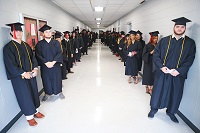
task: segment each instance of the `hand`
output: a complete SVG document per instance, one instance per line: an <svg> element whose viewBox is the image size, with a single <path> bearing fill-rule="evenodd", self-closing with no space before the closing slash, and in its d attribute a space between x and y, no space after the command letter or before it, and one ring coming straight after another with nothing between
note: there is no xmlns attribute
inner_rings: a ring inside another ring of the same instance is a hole
<svg viewBox="0 0 200 133"><path fill-rule="evenodd" d="M36 77L38 73L38 70L37 69L33 69L32 71L33 75L32 73L33 77Z"/></svg>
<svg viewBox="0 0 200 133"><path fill-rule="evenodd" d="M71 54L72 59L73 58L73 54Z"/></svg>
<svg viewBox="0 0 200 133"><path fill-rule="evenodd" d="M30 73L32 72L27 72L24 74L24 78L27 79L31 79L32 77Z"/></svg>
<svg viewBox="0 0 200 133"><path fill-rule="evenodd" d="M153 50L149 53L152 54L154 53L154 50Z"/></svg>
<svg viewBox="0 0 200 133"><path fill-rule="evenodd" d="M176 69L171 69L174 70L170 73L171 75L176 77L177 76L180 74Z"/></svg>
<svg viewBox="0 0 200 133"><path fill-rule="evenodd" d="M137 54L136 50L135 52L134 50L132 53L133 56Z"/></svg>
<svg viewBox="0 0 200 133"><path fill-rule="evenodd" d="M163 73L166 73L164 74L168 73L169 69L166 67L162 67L161 69Z"/></svg>
<svg viewBox="0 0 200 133"><path fill-rule="evenodd" d="M44 64L49 68L52 68L54 64L52 63L54 62L48 62Z"/></svg>

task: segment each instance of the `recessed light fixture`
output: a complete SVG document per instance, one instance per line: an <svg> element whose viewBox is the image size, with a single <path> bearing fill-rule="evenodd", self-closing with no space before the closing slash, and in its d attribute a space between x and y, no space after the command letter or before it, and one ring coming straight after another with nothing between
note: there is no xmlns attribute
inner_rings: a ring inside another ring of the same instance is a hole
<svg viewBox="0 0 200 133"><path fill-rule="evenodd" d="M103 19L101 18L96 18L95 20L99 21Z"/></svg>
<svg viewBox="0 0 200 133"><path fill-rule="evenodd" d="M103 7L94 7L94 9L96 12L100 12L103 11Z"/></svg>
<svg viewBox="0 0 200 133"><path fill-rule="evenodd" d="M98 22L97 21L97 25L100 25L102 23Z"/></svg>

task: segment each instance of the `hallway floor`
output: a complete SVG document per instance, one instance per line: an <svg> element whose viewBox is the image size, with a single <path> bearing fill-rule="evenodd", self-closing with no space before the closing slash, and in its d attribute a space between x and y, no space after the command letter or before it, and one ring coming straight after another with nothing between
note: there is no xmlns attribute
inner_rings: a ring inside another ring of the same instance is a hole
<svg viewBox="0 0 200 133"><path fill-rule="evenodd" d="M89 49L89 55L84 55L80 63L78 62L76 66L72 69L75 73L73 74L68 74L68 79L63 81L63 92L66 97L63 101L56 96L50 97L47 102L41 102L40 111L47 116L43 119L35 119L39 124L35 127L30 127L26 121L25 117L23 116L18 120L8 132L9 133L192 133L193 131L177 116L179 120L180 124L173 123L166 114L164 109L159 111L152 120L147 117L150 108L149 104L150 96L145 93L145 86L141 86L141 77L140 82L136 85L133 83L128 85L127 78L124 74L125 72L123 64L114 56L106 46L103 46L99 43L95 43L91 49Z"/></svg>

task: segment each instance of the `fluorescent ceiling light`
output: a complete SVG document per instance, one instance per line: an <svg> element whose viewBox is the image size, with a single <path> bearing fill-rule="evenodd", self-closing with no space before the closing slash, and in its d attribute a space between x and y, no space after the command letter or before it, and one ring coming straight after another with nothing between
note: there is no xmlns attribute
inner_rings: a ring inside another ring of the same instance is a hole
<svg viewBox="0 0 200 133"><path fill-rule="evenodd" d="M103 19L101 18L97 18L94 20L98 20L99 21Z"/></svg>
<svg viewBox="0 0 200 133"><path fill-rule="evenodd" d="M95 11L98 12L99 12L103 11L103 7L94 7Z"/></svg>
<svg viewBox="0 0 200 133"><path fill-rule="evenodd" d="M98 25L102 24L98 22L97 25Z"/></svg>

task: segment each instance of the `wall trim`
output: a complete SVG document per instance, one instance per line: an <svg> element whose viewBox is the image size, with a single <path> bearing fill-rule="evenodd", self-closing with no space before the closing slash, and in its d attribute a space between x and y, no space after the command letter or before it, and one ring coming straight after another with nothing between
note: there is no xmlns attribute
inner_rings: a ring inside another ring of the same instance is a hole
<svg viewBox="0 0 200 133"><path fill-rule="evenodd" d="M15 123L19 118L23 115L21 111L7 124L0 132L1 133L6 133ZM39 93L40 96L43 92L45 90L43 89L42 89Z"/></svg>
<svg viewBox="0 0 200 133"><path fill-rule="evenodd" d="M200 133L200 129L199 129L186 117L178 110L177 114L189 127L196 133ZM143 74L140 72L139 73L139 74L142 78Z"/></svg>

